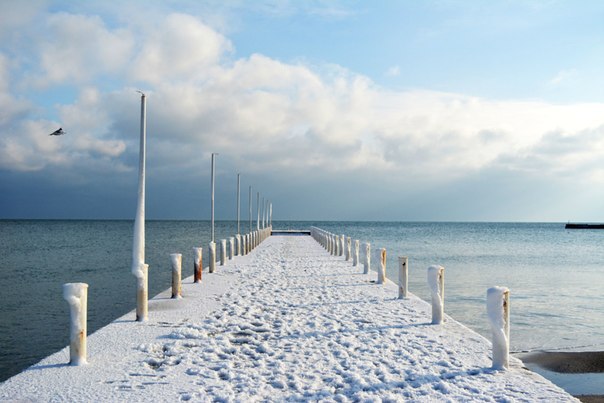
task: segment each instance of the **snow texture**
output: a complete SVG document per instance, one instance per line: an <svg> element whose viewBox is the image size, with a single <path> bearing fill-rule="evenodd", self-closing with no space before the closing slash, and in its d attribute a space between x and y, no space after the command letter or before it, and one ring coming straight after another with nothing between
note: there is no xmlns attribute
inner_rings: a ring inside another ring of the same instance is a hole
<svg viewBox="0 0 604 403"><path fill-rule="evenodd" d="M220 272L206 275L202 284L194 284L191 277L183 282L184 299L170 300L168 290L149 301L149 322L133 322L134 313L129 313L89 337L89 366L67 367L68 351L64 349L0 385L0 400L39 401L177 401L227 402L284 401L374 402L383 401L476 401L495 402L518 401L577 401L562 390L540 376L525 370L519 360L512 359L508 371L497 371L490 368L491 345L487 340L450 318L443 325L430 325L430 305L411 294L404 300L397 299L397 285L391 282L378 287L349 262L332 256L310 237L290 236L272 236L250 254L228 262Z"/></svg>

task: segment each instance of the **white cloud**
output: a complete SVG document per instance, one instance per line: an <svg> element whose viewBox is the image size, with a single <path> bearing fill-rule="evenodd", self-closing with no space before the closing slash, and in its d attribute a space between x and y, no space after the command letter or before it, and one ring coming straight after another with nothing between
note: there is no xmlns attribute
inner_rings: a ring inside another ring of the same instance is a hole
<svg viewBox="0 0 604 403"><path fill-rule="evenodd" d="M109 30L99 16L88 16L63 13L57 13L49 16L47 20L48 29L47 34L40 46L40 63L41 77L36 77L33 81L35 85L43 86L65 83L73 84L78 83L85 83L101 74L119 74L128 63L134 45L132 34L126 29Z"/></svg>
<svg viewBox="0 0 604 403"><path fill-rule="evenodd" d="M207 76L208 69L214 67L218 64L225 53L231 50L231 44L225 37L205 25L197 19L191 16L183 14L171 14L157 24L153 24L146 33L143 45L134 62L134 67L131 72L133 78L147 81L154 84L158 84L167 80L174 80L185 81L193 79L202 79Z"/></svg>
<svg viewBox="0 0 604 403"><path fill-rule="evenodd" d="M260 54L228 61L227 57L233 49L229 40L191 15L171 14L149 27L138 48L133 42L142 35L138 27L108 28L99 17L62 14L49 15L49 34L39 51L45 83L88 82L75 102L57 107L61 122L68 134L60 139L46 136L59 123L33 118L9 117L18 132L0 132L0 153L3 169L27 171L59 166L94 167L102 174L134 169L138 147L138 97L131 85L108 93L95 83L108 74L120 83L136 78L147 82L148 100L149 165L183 178L196 174L190 170L192 162L215 150L236 166L245 166L249 171L279 177L294 173L321 181L333 175L363 174L367 177L429 183L461 177L494 168L523 171L540 169L577 176L597 170L594 165L583 162L601 159L604 148L591 134L604 124L604 104L555 105L536 101L497 101L464 95L431 91L389 91L340 66L309 66L302 63L285 63ZM0 88L6 96L6 64L0 57ZM590 145L577 152L576 147L584 142ZM8 106L18 104L9 94Z"/></svg>

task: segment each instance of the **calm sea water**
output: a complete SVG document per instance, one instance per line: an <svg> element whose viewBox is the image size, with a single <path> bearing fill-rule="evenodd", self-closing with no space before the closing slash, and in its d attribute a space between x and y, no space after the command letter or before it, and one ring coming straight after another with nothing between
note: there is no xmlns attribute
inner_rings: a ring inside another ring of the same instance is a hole
<svg viewBox="0 0 604 403"><path fill-rule="evenodd" d="M274 222L275 229L320 227L327 230L372 243L372 248L386 247L388 254L388 277L396 279L397 255L407 255L410 260L410 291L427 301L426 268L432 264L442 264L446 271L445 311L451 316L486 336L489 332L485 311L486 288L495 285L508 286L511 291L512 327L511 344L514 351L541 349L604 349L604 295L600 287L604 282L604 231L565 230L563 224L505 223L394 223L372 222ZM60 221L0 220L0 369L0 382L68 344L68 308L62 297L62 283L89 282L89 333L135 308L135 280L130 271L133 225L132 221ZM150 266L150 295L170 287L169 253L183 253L183 278L192 274L192 247L203 246L206 265L210 229L207 221L148 221L146 227L146 261ZM236 222L217 222L215 238L220 239L236 233ZM249 227L242 223L242 233Z"/></svg>

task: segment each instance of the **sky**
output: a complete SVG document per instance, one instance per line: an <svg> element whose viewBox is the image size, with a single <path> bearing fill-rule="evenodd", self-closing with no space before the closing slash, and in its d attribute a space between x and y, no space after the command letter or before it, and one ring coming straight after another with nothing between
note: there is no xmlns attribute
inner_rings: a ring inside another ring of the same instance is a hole
<svg viewBox="0 0 604 403"><path fill-rule="evenodd" d="M552 0L303 1L286 0L230 1L26 1L0 0L0 218L133 219L136 207L141 89L147 94L147 136L146 213L148 219L210 219L210 155L216 152L216 219L236 219L236 176L241 172L242 218L247 219L249 186L273 204L274 220L495 221L604 221L604 23L604 2ZM66 135L48 136L61 126Z"/></svg>

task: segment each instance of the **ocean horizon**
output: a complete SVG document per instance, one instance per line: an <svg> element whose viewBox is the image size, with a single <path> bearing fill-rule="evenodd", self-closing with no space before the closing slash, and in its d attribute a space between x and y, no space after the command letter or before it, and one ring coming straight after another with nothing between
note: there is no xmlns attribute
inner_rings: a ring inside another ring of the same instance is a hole
<svg viewBox="0 0 604 403"><path fill-rule="evenodd" d="M274 221L274 229L306 229L313 226L371 243L373 250L384 247L387 251L387 278L397 281L397 256L408 255L410 269L409 290L424 300L431 298L426 283L426 268L433 263L445 266L445 313L488 338L490 334L485 308L486 288L497 285L506 286L511 290L511 347L514 352L542 350L604 350L604 298L592 284L601 284L604 279L602 243L604 232L588 230L566 230L563 223L487 222L290 221ZM68 344L68 308L61 291L62 284L68 282L85 282L89 284L89 334L135 308L135 280L130 271L132 255L133 220L29 219L2 219L0 223L0 253L2 257L0 284L5 291L0 312L0 341L4 347L0 355L0 380L4 380ZM207 266L207 245L210 239L210 222L203 220L146 220L146 261L149 265L150 297L170 287L170 253L183 253L183 279L193 274L192 247L204 247L204 266ZM233 236L237 230L237 221L216 221L216 240ZM242 234L249 230L249 220L240 223Z"/></svg>

